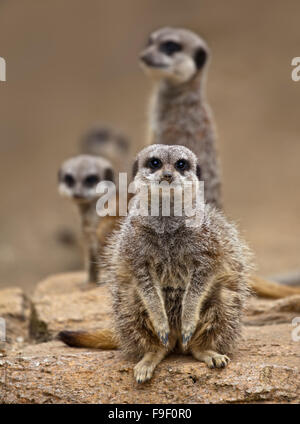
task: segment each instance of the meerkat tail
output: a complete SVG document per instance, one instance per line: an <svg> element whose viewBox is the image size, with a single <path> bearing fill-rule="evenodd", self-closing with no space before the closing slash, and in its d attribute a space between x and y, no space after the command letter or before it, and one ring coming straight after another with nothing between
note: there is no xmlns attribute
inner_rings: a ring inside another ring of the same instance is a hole
<svg viewBox="0 0 300 424"><path fill-rule="evenodd" d="M272 281L266 280L260 277L252 275L250 279L250 285L253 291L255 292L257 296L275 299L278 299L294 295L300 294L300 287L292 287L283 285Z"/></svg>
<svg viewBox="0 0 300 424"><path fill-rule="evenodd" d="M112 329L97 329L99 330L83 331L62 331L58 334L58 338L62 341L69 346L74 347L80 347L100 349L107 350L117 349L118 345L116 339L116 335Z"/></svg>

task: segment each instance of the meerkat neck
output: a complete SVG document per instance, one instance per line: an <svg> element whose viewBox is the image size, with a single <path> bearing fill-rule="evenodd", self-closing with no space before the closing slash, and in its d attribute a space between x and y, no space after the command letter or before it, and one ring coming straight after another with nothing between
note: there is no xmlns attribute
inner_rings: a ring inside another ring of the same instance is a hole
<svg viewBox="0 0 300 424"><path fill-rule="evenodd" d="M202 100L203 95L203 91L202 86L203 86L202 77L198 77L190 80L185 83L181 84L174 84L165 80L160 82L157 86L157 90L158 94L162 100L168 101L172 101L176 100L186 102L194 100L198 102Z"/></svg>
<svg viewBox="0 0 300 424"><path fill-rule="evenodd" d="M80 204L78 206L81 219L82 229L88 228L92 228L91 229L96 227L98 222L98 216L96 210L96 205L97 201L96 200L88 203Z"/></svg>
<svg viewBox="0 0 300 424"><path fill-rule="evenodd" d="M150 125L150 133L154 135L151 144L179 144L179 141L182 136L186 137L191 132L194 134L197 129L201 129L205 120L203 117L209 118L209 113L206 103L203 86L203 77L197 77L183 84L175 85L165 81L158 83L154 90L153 96L150 102L150 117L149 121Z"/></svg>
<svg viewBox="0 0 300 424"><path fill-rule="evenodd" d="M196 78L186 83L177 85L175 85L165 81L160 81L155 88L151 108L151 114L159 123L171 118L173 112L178 113L182 109L186 116L189 109L194 110L196 106L197 108L201 107L204 101L204 96L202 87L203 83L201 78Z"/></svg>

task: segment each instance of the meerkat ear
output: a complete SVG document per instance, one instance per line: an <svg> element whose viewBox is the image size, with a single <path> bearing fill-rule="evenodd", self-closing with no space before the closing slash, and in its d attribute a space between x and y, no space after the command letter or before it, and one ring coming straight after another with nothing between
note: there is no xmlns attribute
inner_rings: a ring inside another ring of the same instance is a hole
<svg viewBox="0 0 300 424"><path fill-rule="evenodd" d="M194 58L196 65L197 69L200 70L205 64L207 60L207 51L203 48L201 47L197 49L195 53Z"/></svg>
<svg viewBox="0 0 300 424"><path fill-rule="evenodd" d="M112 168L107 168L106 170L105 168L104 175L104 180L106 181L110 181L114 182L115 176L114 177L114 172Z"/></svg>
<svg viewBox="0 0 300 424"><path fill-rule="evenodd" d="M202 174L201 168L199 164L197 164L196 169L196 173L198 180L201 180Z"/></svg>
<svg viewBox="0 0 300 424"><path fill-rule="evenodd" d="M138 171L138 160L134 160L136 161L133 163L132 172L132 176L134 179Z"/></svg>

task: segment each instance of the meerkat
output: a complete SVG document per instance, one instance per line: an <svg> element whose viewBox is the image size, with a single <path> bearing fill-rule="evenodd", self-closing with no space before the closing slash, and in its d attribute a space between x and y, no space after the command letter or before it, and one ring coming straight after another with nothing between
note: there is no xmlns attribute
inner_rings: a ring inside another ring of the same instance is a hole
<svg viewBox="0 0 300 424"><path fill-rule="evenodd" d="M105 243L108 236L116 226L116 221L117 217L112 216L108 216L101 218L97 215L96 204L99 198L96 188L100 181L114 181L114 171L111 163L107 160L103 158L89 155L80 155L71 158L65 161L60 168L58 174L58 190L61 195L70 199L76 204L80 213L85 255L85 260L89 283L95 283L99 281L98 268L98 257Z"/></svg>
<svg viewBox="0 0 300 424"><path fill-rule="evenodd" d="M216 134L211 111L205 97L205 82L206 70L210 53L206 42L196 34L189 30L178 28L162 28L152 33L149 38L148 44L140 55L140 63L146 74L154 81L155 85L150 104L149 130L150 144L184 145L196 154L202 173L201 177L205 184L205 198L207 202L218 208L222 208L220 166L216 148Z"/></svg>
<svg viewBox="0 0 300 424"><path fill-rule="evenodd" d="M82 154L86 154L100 156L110 161L116 173L123 172L128 172L128 170L130 159L130 141L123 133L108 126L98 125L94 125L81 137L80 150Z"/></svg>
<svg viewBox="0 0 300 424"><path fill-rule="evenodd" d="M221 176L218 157L216 150L216 137L214 125L210 109L205 97L205 84L206 72L210 54L209 48L204 40L195 33L187 29L166 27L153 32L150 36L147 45L140 55L140 62L144 71L156 84L150 104L149 132L150 138L149 143L168 144L180 144L190 149L196 154L202 173L201 178L204 182L206 202L222 209L221 186ZM251 286L257 295L276 299L300 293L300 287L289 287L255 276L251 276ZM286 278L284 283L289 284L291 278Z"/></svg>
<svg viewBox="0 0 300 424"><path fill-rule="evenodd" d="M204 204L202 217L169 214L171 216L143 216L136 213L136 208L141 199L139 193L134 198L127 217L113 237L106 251L106 273L111 289L115 322L115 333L100 332L92 333L61 332L59 337L69 345L81 346L83 341L91 346L108 348L118 344L126 354L139 360L134 369L134 375L137 382L143 382L150 379L156 367L166 355L173 351L192 354L197 360L205 362L209 368L223 368L230 362L229 355L234 351L241 332L241 321L242 313L249 291L247 282L251 264L249 249L239 237L236 227L227 221L222 213L209 204ZM197 183L199 176L199 167L196 156L188 149L182 146L152 145L139 152L134 168L136 187L156 185L166 181L184 189L184 182Z"/></svg>

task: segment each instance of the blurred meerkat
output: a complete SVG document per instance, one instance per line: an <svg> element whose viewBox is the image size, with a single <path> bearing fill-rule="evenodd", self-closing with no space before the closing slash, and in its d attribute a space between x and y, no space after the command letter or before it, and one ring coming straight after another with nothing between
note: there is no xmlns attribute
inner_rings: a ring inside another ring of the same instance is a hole
<svg viewBox="0 0 300 424"><path fill-rule="evenodd" d="M166 27L153 32L150 36L146 47L140 55L140 62L146 74L154 80L155 86L150 105L150 116L149 123L150 143L169 144L180 144L190 149L196 154L201 170L201 179L204 180L205 196L206 202L218 208L222 208L220 168L216 150L216 138L214 126L210 110L205 97L205 86L206 70L210 53L206 42L194 32L180 28L170 28ZM300 288L281 285L256 276L251 276L251 286L257 295L272 298L281 298L300 293ZM284 284L289 284L291 280L288 276L284 279Z"/></svg>
<svg viewBox="0 0 300 424"><path fill-rule="evenodd" d="M150 143L171 145L175 144L187 147L196 154L202 173L201 178L205 183L205 198L207 202L218 208L222 208L220 167L216 149L216 137L214 125L210 109L207 103L205 95L205 79L208 60L210 54L206 42L196 34L186 29L166 27L153 32L149 38L148 44L140 56L140 62L145 73L156 83L150 103L150 116L149 121Z"/></svg>
<svg viewBox="0 0 300 424"><path fill-rule="evenodd" d="M80 149L82 154L86 154L100 156L110 161L116 174L120 172L128 172L128 168L130 160L130 141L126 136L119 131L107 126L95 125L88 130L82 137L81 140Z"/></svg>
<svg viewBox="0 0 300 424"><path fill-rule="evenodd" d="M114 171L111 163L107 160L103 158L89 155L79 155L66 160L59 169L58 178L58 190L61 195L70 199L76 204L80 213L85 255L85 261L88 274L88 282L93 283L98 282L98 258L101 251L106 242L108 236L116 226L117 217L112 216L108 216L101 218L97 215L96 206L99 196L96 191L96 187L100 181L114 181Z"/></svg>
<svg viewBox="0 0 300 424"><path fill-rule="evenodd" d="M235 348L240 335L242 310L249 292L247 283L250 266L248 247L240 239L234 225L228 222L222 213L208 204L204 206L202 219L195 216L176 216L172 213L168 216L142 216L136 213L137 204L144 199L137 193L128 216L115 234L106 252L106 271L105 278L109 281L112 293L115 322L115 330L109 333L108 329L94 332L60 332L60 339L70 345L109 348L119 344L125 353L140 359L133 370L137 382L143 382L150 379L155 368L164 357L173 350L178 350L183 353L191 353L197 360L205 362L210 368L223 368L230 362L228 356ZM178 187L183 187L186 182L197 183L199 175L199 167L196 156L188 149L182 146L153 145L146 148L139 153L134 169L136 187L158 185L164 180Z"/></svg>

